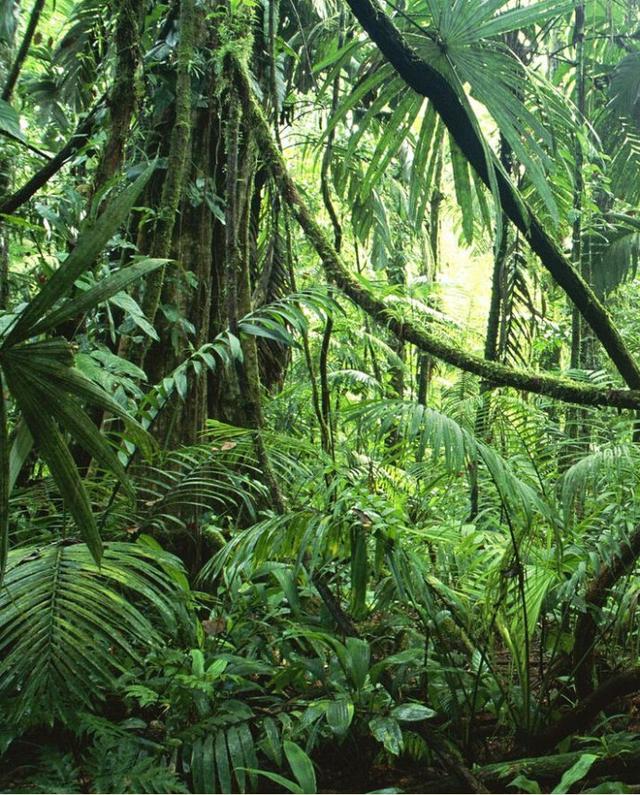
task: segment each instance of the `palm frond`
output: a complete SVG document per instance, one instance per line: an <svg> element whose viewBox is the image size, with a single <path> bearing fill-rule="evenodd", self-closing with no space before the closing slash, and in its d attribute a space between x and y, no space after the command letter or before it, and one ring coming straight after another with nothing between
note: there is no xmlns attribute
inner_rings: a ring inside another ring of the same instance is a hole
<svg viewBox="0 0 640 795"><path fill-rule="evenodd" d="M85 545L62 540L45 547L26 547L10 551L6 575L0 595L0 694L13 720L20 725L56 719L69 720L81 706L89 706L102 698L117 672L123 670L127 660L136 660L161 641L163 631L176 631L180 608L186 596L169 572L182 570L180 562L171 555L139 544L107 543L100 568L95 563Z"/></svg>

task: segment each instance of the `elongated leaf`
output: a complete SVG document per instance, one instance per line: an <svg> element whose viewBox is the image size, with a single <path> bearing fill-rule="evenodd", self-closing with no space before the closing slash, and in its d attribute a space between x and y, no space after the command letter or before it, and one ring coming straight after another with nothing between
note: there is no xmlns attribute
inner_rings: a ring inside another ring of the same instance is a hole
<svg viewBox="0 0 640 795"><path fill-rule="evenodd" d="M0 130L7 132L12 136L21 140L24 139L20 126L19 115L11 105L4 100L0 99Z"/></svg>
<svg viewBox="0 0 640 795"><path fill-rule="evenodd" d="M215 742L215 757L219 780L222 793L231 793L231 773L225 733L222 729L217 734Z"/></svg>
<svg viewBox="0 0 640 795"><path fill-rule="evenodd" d="M17 425L10 454L9 465L9 495L12 491L22 467L33 447L33 438L25 421L21 420Z"/></svg>
<svg viewBox="0 0 640 795"><path fill-rule="evenodd" d="M393 717L378 716L369 721L369 726L374 737L383 744L384 748L390 753L397 756L402 752L403 746L402 732L398 723Z"/></svg>
<svg viewBox="0 0 640 795"><path fill-rule="evenodd" d="M31 329L31 335L38 335L51 329L70 318L83 314L122 290L134 281L166 264L169 260L148 258L133 264L102 280L96 285L75 298L66 302L58 309L49 314Z"/></svg>
<svg viewBox="0 0 640 795"><path fill-rule="evenodd" d="M18 405L41 454L49 468L67 508L73 517L83 539L89 548L95 560L99 562L102 556L102 543L89 501L76 466L62 435L56 426L50 414L42 410L41 402L34 395L30 384L23 379L14 369L5 367L4 371L8 386Z"/></svg>
<svg viewBox="0 0 640 795"><path fill-rule="evenodd" d="M148 431L102 388L89 379L82 373L69 365L73 363L73 355L71 347L66 340L52 340L44 342L25 343L4 352L2 357L6 367L11 367L22 371L40 375L42 379L48 381L85 402L103 409L124 420L135 442L146 450L153 449L154 442Z"/></svg>
<svg viewBox="0 0 640 795"><path fill-rule="evenodd" d="M264 750L272 761L278 766L282 766L282 743L280 733L275 722L272 717L266 717L263 723L265 733Z"/></svg>
<svg viewBox="0 0 640 795"><path fill-rule="evenodd" d="M241 743L244 757L246 763L249 767L249 781L252 790L256 791L257 781L257 777L252 770L258 767L258 762L253 738L249 727L246 723L242 723L237 728L238 735Z"/></svg>
<svg viewBox="0 0 640 795"><path fill-rule="evenodd" d="M565 771L560 782L551 792L555 794L562 795L569 792L571 787L586 776L594 763L598 757L594 754L583 754L573 766Z"/></svg>
<svg viewBox="0 0 640 795"><path fill-rule="evenodd" d="M356 689L361 690L364 686L369 670L371 650L368 642L363 639L351 637L346 639L346 646L349 672Z"/></svg>
<svg viewBox="0 0 640 795"><path fill-rule="evenodd" d="M246 791L246 765L242 743L238 727L232 725L227 731L227 744L231 768L234 772L238 787L242 794Z"/></svg>
<svg viewBox="0 0 640 795"><path fill-rule="evenodd" d="M550 17L571 12L575 6L575 0L541 0L525 7L510 9L483 23L473 25L473 9L476 5L471 3L470 23L467 30L473 37L477 41L485 38L498 36L504 33L523 28L541 22L546 23Z"/></svg>
<svg viewBox="0 0 640 795"><path fill-rule="evenodd" d="M161 613L175 617L178 594L175 583L164 574L157 562L179 567L179 561L162 550L149 550L132 543L107 543L101 566L97 567L85 545L66 542L21 548L10 551L4 587L0 591L0 695L5 708L13 701L16 714L24 719L25 726L35 721L53 721L62 712L77 722L79 708L85 708L113 682L113 675L120 672L123 655L134 662L161 640L154 622Z"/></svg>
<svg viewBox="0 0 640 795"><path fill-rule="evenodd" d="M369 565L367 553L367 542L365 529L357 527L352 532L351 567L351 586L352 590L351 601L352 614L356 620L366 615L366 593L369 576ZM359 680L359 671L357 677Z"/></svg>
<svg viewBox="0 0 640 795"><path fill-rule="evenodd" d="M283 745L285 754L292 771L300 786L303 793L315 793L317 788L315 773L312 761L303 749L297 744L291 741L284 741Z"/></svg>
<svg viewBox="0 0 640 795"><path fill-rule="evenodd" d="M8 422L6 400L2 376L0 373L0 583L2 583L8 556L9 542L9 515L10 473L10 456L8 446Z"/></svg>
<svg viewBox="0 0 640 795"><path fill-rule="evenodd" d="M392 710L391 715L399 721L410 722L422 721L433 717L437 714L434 710L429 708L422 704L416 703L408 703L399 705Z"/></svg>
<svg viewBox="0 0 640 795"><path fill-rule="evenodd" d="M462 215L462 223L465 242L469 245L473 243L474 220L471 185L469 173L469 167L467 162L459 148L452 138L450 138L450 145L451 159L456 196Z"/></svg>
<svg viewBox="0 0 640 795"><path fill-rule="evenodd" d="M305 795L305 790L297 784L289 779L281 775L268 771L256 769L248 769L247 772L260 775L265 777L282 787L287 791L294 793L297 795Z"/></svg>
<svg viewBox="0 0 640 795"><path fill-rule="evenodd" d="M328 706L326 713L327 723L335 734L342 737L347 731L353 719L355 711L353 703L345 699L340 699L331 702Z"/></svg>
<svg viewBox="0 0 640 795"><path fill-rule="evenodd" d="M131 485L124 469L117 456L106 439L98 430L91 419L76 401L67 397L59 390L57 396L50 386L45 385L45 389L40 388L39 383L27 374L23 374L25 382L31 386L34 399L38 400L41 405L47 405L51 414L79 445L85 449L98 463L115 474L129 495L133 496Z"/></svg>
<svg viewBox="0 0 640 795"><path fill-rule="evenodd" d="M110 203L107 208L93 225L83 230L77 245L57 271L53 274L41 290L28 305L4 341L2 348L7 348L31 336L33 327L54 304L64 296L81 274L91 266L127 217L154 170L156 164L151 164L135 181Z"/></svg>

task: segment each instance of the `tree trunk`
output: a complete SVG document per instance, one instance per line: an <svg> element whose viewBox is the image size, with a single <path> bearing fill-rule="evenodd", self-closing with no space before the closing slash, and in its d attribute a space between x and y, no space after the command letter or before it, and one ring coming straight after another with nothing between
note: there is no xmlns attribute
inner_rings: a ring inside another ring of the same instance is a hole
<svg viewBox="0 0 640 795"><path fill-rule="evenodd" d="M630 388L640 388L640 367L627 349L621 336L604 307L591 289L566 259L545 229L542 223L520 199L512 183L500 168L495 165L495 157L487 157L487 150L455 92L442 75L421 59L407 43L392 22L373 0L348 0L349 6L366 31L407 84L419 94L430 100L465 156L485 184L490 187L495 179L503 211L520 231L531 247L589 324Z"/></svg>

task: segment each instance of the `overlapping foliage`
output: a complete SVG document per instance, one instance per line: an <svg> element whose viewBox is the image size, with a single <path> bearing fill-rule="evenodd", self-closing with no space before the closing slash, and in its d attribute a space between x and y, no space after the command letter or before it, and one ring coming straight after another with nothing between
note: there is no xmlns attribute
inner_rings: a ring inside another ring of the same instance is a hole
<svg viewBox="0 0 640 795"><path fill-rule="evenodd" d="M631 358L640 348L638 305L638 3L609 0L417 0L377 3L370 0L230 0L224 3L67 0L22 5L8 0L0 5L0 208L0 329L0 742L2 791L111 792L422 791L442 785L467 791L628 791L639 756L631 696L640 689L636 562L640 552L637 418L615 399L630 394L595 339ZM607 308L605 325L585 322L526 245L530 228L510 226L508 201L548 238ZM384 58L391 19L393 36L452 91L473 146ZM541 376L599 397L597 407L560 403ZM423 339L444 340L460 371L437 360ZM518 371L527 391L494 387L497 364L504 384ZM484 381L463 369L484 350Z"/></svg>

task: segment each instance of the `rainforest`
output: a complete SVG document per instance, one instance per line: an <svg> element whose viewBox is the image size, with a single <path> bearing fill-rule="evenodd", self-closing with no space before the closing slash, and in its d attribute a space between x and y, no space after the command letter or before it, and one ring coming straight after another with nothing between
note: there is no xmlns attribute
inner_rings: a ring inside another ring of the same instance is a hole
<svg viewBox="0 0 640 795"><path fill-rule="evenodd" d="M12 793L640 793L640 111L640 0L0 0L0 791Z"/></svg>

